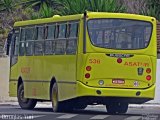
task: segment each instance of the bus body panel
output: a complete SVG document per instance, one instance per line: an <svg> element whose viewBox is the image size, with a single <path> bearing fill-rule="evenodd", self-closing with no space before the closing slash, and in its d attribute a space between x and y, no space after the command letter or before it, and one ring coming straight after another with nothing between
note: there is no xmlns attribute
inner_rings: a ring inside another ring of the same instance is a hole
<svg viewBox="0 0 160 120"><path fill-rule="evenodd" d="M10 61L11 63L10 62L11 67L10 72L9 87L9 96L14 97L18 96L17 95L17 89L18 83L19 73L18 69L19 61L18 61L14 64L12 66L12 59L13 61L12 57Z"/></svg>
<svg viewBox="0 0 160 120"><path fill-rule="evenodd" d="M85 70L83 75L84 77L86 73L89 73L90 74L90 78L84 78L83 83L84 83L89 86L96 87L106 87L125 88L147 88L155 84L155 72L153 71L155 68L155 64L151 64L157 61L155 61L153 62L150 56L143 55L139 55L133 54L135 55L127 54L115 54L111 53L112 54L106 53L88 53L88 56L86 61L86 65L84 68L88 67L86 66L91 66L91 70L89 71ZM151 80L147 80L146 78L149 74L152 77ZM103 85L99 85L99 81L102 80L104 81ZM116 55L122 56L125 58L119 58L118 59ZM147 69L151 69L151 72L149 73L146 72ZM121 63L117 63L119 59L121 60ZM155 60L156 60L154 56L153 58Z"/></svg>
<svg viewBox="0 0 160 120"><path fill-rule="evenodd" d="M32 57L33 56L25 57L19 57L17 63L13 65L11 69L11 73L9 85L9 92L10 96L15 97L17 96L18 80L21 76L23 83L24 81L25 97L28 98L43 99L50 100L50 86L51 80L54 76L57 81L59 90L59 100L62 100L75 97L76 93L75 89L76 83L76 56L74 55L69 55L63 56L57 55L59 56L54 56L40 57L36 56ZM65 96L64 94L65 91Z"/></svg>
<svg viewBox="0 0 160 120"><path fill-rule="evenodd" d="M121 89L115 88L117 89L113 88L99 88L87 86L81 82L78 81L77 84L77 91L78 95L76 95L80 97L84 96L82 97L88 96L103 97L114 97L118 99L118 98L123 97L134 99L135 98L148 98L153 99L155 94L155 85L154 85L147 89ZM140 92L140 95L136 95L137 92ZM96 91L100 91L100 95L99 92ZM137 102L136 100L135 103Z"/></svg>
<svg viewBox="0 0 160 120"><path fill-rule="evenodd" d="M17 88L18 84L17 83L19 82L15 81L9 81L9 96L12 97L17 97Z"/></svg>
<svg viewBox="0 0 160 120"><path fill-rule="evenodd" d="M21 67L19 67L19 73L21 73L22 78L25 84L24 85L25 93L25 97L28 98L45 99L50 100L50 86L51 80L54 76L58 84L59 94L59 100L62 100L75 97L76 91L75 93L76 74L76 57L74 54L73 56L69 55L63 56L58 55L56 56L49 56L45 57L41 56L28 57L28 63L26 64L23 62L27 59L22 57L18 60L24 63L21 64L19 63ZM65 96L64 94L65 91Z"/></svg>

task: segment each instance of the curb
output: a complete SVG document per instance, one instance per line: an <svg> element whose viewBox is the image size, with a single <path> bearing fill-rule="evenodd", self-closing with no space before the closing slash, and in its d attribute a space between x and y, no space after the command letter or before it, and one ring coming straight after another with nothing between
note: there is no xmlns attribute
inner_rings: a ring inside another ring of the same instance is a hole
<svg viewBox="0 0 160 120"><path fill-rule="evenodd" d="M7 100L6 102L2 102L1 101L0 106L19 106L18 102L16 101L10 101L8 102ZM52 106L51 102L38 102L36 106L37 107L52 107Z"/></svg>
<svg viewBox="0 0 160 120"><path fill-rule="evenodd" d="M160 108L160 104L159 103L155 104L157 103L146 103L144 104L131 104L130 103L129 108ZM7 105L12 106L19 106L18 102L16 101L5 101L7 102L2 102L1 101L0 106L9 106ZM36 106L37 107L52 107L52 106L51 102L38 102ZM95 107L104 107L104 105L89 105L89 106L94 108Z"/></svg>
<svg viewBox="0 0 160 120"><path fill-rule="evenodd" d="M160 104L158 103L159 104L153 103L154 104L148 103L144 103L146 104L131 104L130 103L129 108L160 108Z"/></svg>

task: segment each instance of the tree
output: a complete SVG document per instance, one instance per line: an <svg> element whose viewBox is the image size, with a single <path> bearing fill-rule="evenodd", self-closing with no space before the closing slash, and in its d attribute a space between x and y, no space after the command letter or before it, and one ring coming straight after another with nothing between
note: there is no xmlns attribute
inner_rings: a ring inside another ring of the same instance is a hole
<svg viewBox="0 0 160 120"><path fill-rule="evenodd" d="M118 0L119 4L122 4L127 7L126 8L127 13L131 13L138 14L142 11L145 11L146 9L146 0Z"/></svg>
<svg viewBox="0 0 160 120"><path fill-rule="evenodd" d="M5 11L9 13L13 11L15 5L14 1L10 0L1 0L0 3L0 12Z"/></svg>
<svg viewBox="0 0 160 120"><path fill-rule="evenodd" d="M31 19L29 12L30 14L32 11L28 9L25 10L25 12L22 8L22 6L16 4L16 1L18 0L2 0L4 1L0 1L0 51L2 51L3 46L7 36L9 32L9 31L13 29L13 24L17 21L29 19Z"/></svg>
<svg viewBox="0 0 160 120"><path fill-rule="evenodd" d="M31 13L31 17L32 19L45 18L52 17L54 14L54 10L50 7L48 7L46 3L43 3L39 11L35 12L37 11L35 11Z"/></svg>
<svg viewBox="0 0 160 120"><path fill-rule="evenodd" d="M61 3L60 3L56 0L24 0L21 2L19 3L25 8L23 9L30 8L34 10L31 14L32 18L32 19L43 18L47 18L53 16L56 12L57 9L62 6Z"/></svg>
<svg viewBox="0 0 160 120"><path fill-rule="evenodd" d="M89 6L88 10L98 12L125 12L126 9L122 4L118 4L117 0L88 0L89 4Z"/></svg>
<svg viewBox="0 0 160 120"><path fill-rule="evenodd" d="M39 12L40 12L40 15L44 18L52 17L54 14L53 10L50 6L49 8L46 3L43 3Z"/></svg>
<svg viewBox="0 0 160 120"><path fill-rule="evenodd" d="M147 9L142 11L141 14L142 14L154 17L158 20L160 20L160 0L147 0L146 3L146 7Z"/></svg>
<svg viewBox="0 0 160 120"><path fill-rule="evenodd" d="M60 11L62 11L58 14L62 15L66 15L77 14L85 13L83 12L88 9L88 1L86 0L59 0L59 2L63 4L63 9L62 7Z"/></svg>
<svg viewBox="0 0 160 120"><path fill-rule="evenodd" d="M1 0L0 3L0 41L1 39L0 44L0 49L2 49L5 41L5 39L9 30L12 28L10 24L8 23L11 23L13 18L12 14L13 12L11 11L14 11L14 7L15 5L14 1L10 0ZM9 20L8 17L8 16L10 16Z"/></svg>
<svg viewBox="0 0 160 120"><path fill-rule="evenodd" d="M61 13L59 14L64 15L75 14L79 14L84 13L85 10L97 12L124 12L126 11L125 7L121 4L119 4L118 5L117 0L59 0L62 4L63 2L63 8L61 9Z"/></svg>
<svg viewBox="0 0 160 120"><path fill-rule="evenodd" d="M56 1L54 0L22 0L21 4L26 8L26 7L30 7L35 9L35 10L39 11L41 7L45 4L49 7L55 7Z"/></svg>

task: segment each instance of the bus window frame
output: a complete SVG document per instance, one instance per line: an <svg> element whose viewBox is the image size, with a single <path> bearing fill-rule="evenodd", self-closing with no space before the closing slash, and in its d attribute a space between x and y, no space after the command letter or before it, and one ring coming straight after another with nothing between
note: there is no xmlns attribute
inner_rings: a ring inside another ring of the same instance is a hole
<svg viewBox="0 0 160 120"><path fill-rule="evenodd" d="M66 22L57 22L56 25L56 29L55 36L56 34L54 41L55 39L55 50L54 54L57 55L66 55L66 49L67 39L67 35L66 37L67 33L66 34L67 30L67 27L68 21L64 21ZM60 27L61 25L65 25L65 30L64 37L60 37ZM64 49L61 44L60 47L57 47L59 43L63 43L64 47Z"/></svg>
<svg viewBox="0 0 160 120"><path fill-rule="evenodd" d="M149 21L145 20L147 21L143 20L131 19L123 18L91 18L93 19L88 19L87 22L87 33L89 37L90 43L95 47L106 49L115 50L140 50L148 48L148 47L150 44L153 31L153 23L150 21ZM103 20L101 19L113 19L126 20L138 21L150 23L151 27L151 33L149 39L148 45L147 46L143 48L129 49L125 49L111 48L99 47L101 46L94 45L91 39L91 36L89 32L89 27L88 22L91 20L99 20L99 19Z"/></svg>
<svg viewBox="0 0 160 120"><path fill-rule="evenodd" d="M75 55L76 54L78 49L76 48L78 48L79 36L79 32L80 26L79 25L79 21L76 21L72 22L68 22L67 27L67 37L66 50L66 55ZM72 52L67 52L68 44L70 42L74 42L72 41L76 42L76 46L73 47L76 47L74 51ZM76 37L74 37L70 36L71 31L71 27L72 25L76 25Z"/></svg>
<svg viewBox="0 0 160 120"><path fill-rule="evenodd" d="M14 38L14 52L13 53L14 56L18 56L19 55L20 27L18 31L19 31L18 36L16 36L17 33L16 33L16 29L14 29L14 34L15 36L14 36L15 38ZM17 49L17 54L15 54L15 51ZM18 37L18 40L16 39L16 37ZM16 45L18 45L16 46ZM17 44L16 44L17 43ZM16 48L17 47L17 48Z"/></svg>
<svg viewBox="0 0 160 120"><path fill-rule="evenodd" d="M25 55L28 56L34 56L34 45L35 47L34 42L35 40L37 36L36 32L37 34L36 26L34 25L32 26L27 26L24 28L34 28L34 39L30 40L28 38L27 40L25 35L25 42L26 43L25 46ZM33 44L32 54L27 54L27 47L28 49L27 44L29 42L33 42L32 44ZM25 32L26 34L26 31Z"/></svg>
<svg viewBox="0 0 160 120"><path fill-rule="evenodd" d="M11 66L15 65L18 61L19 46L20 31L20 28L17 29L18 28L13 29L11 40L10 47L9 51L10 50L9 54L10 52L10 66ZM16 35L17 33L18 35L19 36ZM18 38L19 39L16 38L17 36Z"/></svg>
<svg viewBox="0 0 160 120"><path fill-rule="evenodd" d="M21 56L25 56L26 54L25 42L25 38L23 42L21 38L22 38L22 29L25 30L25 28L26 26L23 27L20 27L20 33L19 46L19 50L18 55ZM23 46L24 46L23 50L24 48L24 54L21 55L20 52L21 51L20 48L22 45L21 44L21 43L25 44ZM24 31L24 36L25 36L25 32Z"/></svg>
<svg viewBox="0 0 160 120"><path fill-rule="evenodd" d="M55 42L56 26L56 23L51 23L53 24L46 24L45 27L45 33L44 46L44 55L53 55L54 54L53 49L53 40ZM52 39L48 39L49 28L48 30L49 25L50 26L54 26L54 34ZM52 48L51 53L47 53L46 50L46 44L47 42L51 42L51 48L52 46L51 50ZM47 29L47 33L46 31Z"/></svg>
<svg viewBox="0 0 160 120"><path fill-rule="evenodd" d="M34 56L43 56L44 54L44 49L45 35L45 24L40 24L42 25L35 25L36 31L36 37L34 41ZM36 41L38 43L42 43L40 42L44 43L42 45L42 53L41 54L37 54L35 50L36 46L35 48L36 45ZM38 32L39 34L38 28L43 28L43 38L39 40L38 37Z"/></svg>
<svg viewBox="0 0 160 120"><path fill-rule="evenodd" d="M6 51L6 55L10 55L10 50L11 52L10 48L11 50L11 45L13 33L13 30L11 30L8 35L7 40L5 45Z"/></svg>

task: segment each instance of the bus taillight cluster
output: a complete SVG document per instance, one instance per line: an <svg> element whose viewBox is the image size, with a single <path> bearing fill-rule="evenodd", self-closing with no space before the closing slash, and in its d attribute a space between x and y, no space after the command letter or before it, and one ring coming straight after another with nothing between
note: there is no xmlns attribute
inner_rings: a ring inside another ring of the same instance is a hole
<svg viewBox="0 0 160 120"><path fill-rule="evenodd" d="M87 66L86 69L86 71L89 71L87 72L91 71L92 67L91 69L91 66ZM85 76L85 78L88 78L86 79L90 78L90 73L86 73Z"/></svg>
<svg viewBox="0 0 160 120"><path fill-rule="evenodd" d="M151 69L149 68L147 68L146 71L148 74L151 73Z"/></svg>
<svg viewBox="0 0 160 120"><path fill-rule="evenodd" d="M151 79L151 75L147 75L146 78L146 80L150 81ZM150 74L151 73L151 69L149 68L147 68L146 71L146 73Z"/></svg>
<svg viewBox="0 0 160 120"><path fill-rule="evenodd" d="M87 71L91 71L91 66L87 66L86 69Z"/></svg>

